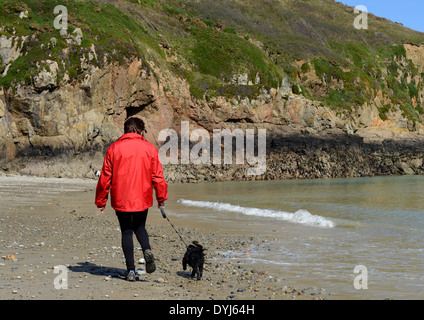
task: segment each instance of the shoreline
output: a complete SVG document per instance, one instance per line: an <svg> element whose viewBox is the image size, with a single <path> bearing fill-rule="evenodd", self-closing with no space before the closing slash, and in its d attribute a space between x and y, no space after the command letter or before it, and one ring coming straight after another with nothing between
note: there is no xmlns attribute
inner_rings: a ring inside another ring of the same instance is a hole
<svg viewBox="0 0 424 320"><path fill-rule="evenodd" d="M239 250L262 239L238 235L222 234L219 240L214 239L218 234L190 228L189 233L193 240L200 239L201 243L207 243L207 250L205 269L202 280L198 281L190 278L191 268L183 272L180 261L185 251L173 230L166 226L150 223L148 230L156 260L157 270L152 274L141 274L137 282L128 282L123 279L125 267L116 223L110 222L110 215L101 221L101 225L111 232L115 230L114 239L108 239L103 235L97 235L96 240L78 244L71 244L63 237L57 234L49 236L36 237L21 235L7 245L3 245L3 251L8 255L2 256L0 270L1 277L0 286L0 299L45 300L57 299L72 300L88 299L101 300L129 299L140 300L289 300L297 299L306 300L320 300L332 298L324 289L311 287L303 288L287 285L285 280L268 273L266 270L254 269L236 262L223 262L216 250ZM71 218L66 217L56 218L39 217L32 219L24 218L40 231L40 225L46 224L54 230L67 225L77 225L83 219L86 227L91 228L96 222L89 218ZM68 289L55 289L54 282L57 275L54 270L54 266L65 266L68 271ZM23 222L9 216L0 218L6 228ZM137 261L143 256L135 241L135 257ZM144 264L137 264L138 270L144 269ZM61 233L67 233L69 228L61 228Z"/></svg>
<svg viewBox="0 0 424 320"><path fill-rule="evenodd" d="M138 282L130 283L122 279L125 267L120 241L119 225L112 208L108 204L104 216L92 205L96 181L87 179L63 179L14 176L0 178L0 210L0 299L10 300L179 300L331 300L396 299L397 293L382 295L376 290L376 296L363 295L359 292L346 290L343 283L334 284L330 281L322 281L313 275L288 267L262 263L263 259L256 253L273 248L278 252L281 241L288 242L282 246L290 251L299 239L308 243L315 240L324 241L328 237L318 229L309 234L310 228L287 224L278 235L278 228L264 229L273 232L261 232L257 225L225 225L213 218L209 220L204 218L188 219L178 208L172 209L177 199L170 199L168 215L186 243L196 240L207 248L204 278L200 281L190 279L191 268L183 272L181 261L185 248L178 236L156 207L150 209L147 224L153 251L158 261L156 272L150 275L142 274ZM54 289L54 281L58 275L54 273L54 266L62 266L67 270L69 290ZM142 256L138 243L134 238L136 267L144 270L144 265L136 263ZM204 187L193 185L181 193L177 193L178 184L174 184L174 190L179 196L194 188ZM292 261L294 265L311 264L306 256L299 261ZM348 267L339 280L351 273ZM351 286L352 276L343 280ZM343 237L344 228L338 228L338 234ZM198 212L209 216L208 212Z"/></svg>
<svg viewBox="0 0 424 320"><path fill-rule="evenodd" d="M153 251L157 260L157 270L152 274L142 274L137 282L128 282L122 279L125 267L120 241L119 224L110 206L102 216L94 207L87 208L88 203L82 199L91 198L92 190L91 182L87 180L87 185L81 190L71 190L62 194L47 190L47 196L43 195L35 198L25 190L26 198L18 204L7 200L0 206L0 247L2 253L0 259L0 300L51 300L55 299L74 300L231 300L320 300L334 297L324 289L313 287L301 287L291 284L296 279L285 279L274 275L258 267L253 268L241 261L226 260L219 252L233 250L247 255L250 244L272 241L272 235L260 237L239 233L200 229L192 225L176 229L183 234L187 243L197 240L207 248L205 270L201 281L190 279L191 268L183 272L181 262L185 249L178 236L160 214L152 211L148 216L147 227ZM55 289L54 282L56 277L63 273L55 273L54 266L66 266L68 280L68 289ZM135 260L137 261L143 256L135 239ZM137 264L137 268L145 269L143 264Z"/></svg>

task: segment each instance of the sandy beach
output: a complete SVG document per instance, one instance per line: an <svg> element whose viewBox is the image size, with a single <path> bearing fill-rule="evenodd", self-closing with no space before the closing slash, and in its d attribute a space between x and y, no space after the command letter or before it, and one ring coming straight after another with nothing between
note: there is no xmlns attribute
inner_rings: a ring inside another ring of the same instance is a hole
<svg viewBox="0 0 424 320"><path fill-rule="evenodd" d="M32 185L27 178L14 180L7 185L8 177L2 177L2 201L0 207L0 299L6 300L15 299L30 300L34 299L107 300L123 299L158 300L254 300L331 299L332 295L323 288L312 287L297 287L257 265L251 266L236 259L229 261L222 258L220 252L232 250L249 254L248 248L253 244L267 242L271 238L198 229L194 221L193 225L181 227L176 225L177 230L183 235L186 242L197 240L207 248L205 270L201 281L190 279L191 269L183 271L181 261L185 251L184 245L170 225L154 207L150 209L147 224L151 245L156 258L157 270L152 274L144 273L144 263L138 263L139 279L135 282L124 281L125 264L120 242L120 229L114 212L109 206L102 216L92 204L95 182L81 180L73 186L72 180L66 180L67 189L59 186L63 179L43 180L47 187L43 190L43 184ZM135 258L138 262L143 257L139 244L135 241ZM63 276L67 276L67 284L60 280ZM52 185L52 181L59 181L57 186ZM59 288L61 284L68 288ZM12 190L12 183L17 190Z"/></svg>

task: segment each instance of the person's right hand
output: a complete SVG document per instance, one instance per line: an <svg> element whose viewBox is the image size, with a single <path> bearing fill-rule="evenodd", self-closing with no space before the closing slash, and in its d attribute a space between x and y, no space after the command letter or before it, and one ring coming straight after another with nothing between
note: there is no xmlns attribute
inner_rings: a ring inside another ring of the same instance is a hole
<svg viewBox="0 0 424 320"><path fill-rule="evenodd" d="M158 202L158 208L163 207L165 207L165 203L163 200L162 202Z"/></svg>

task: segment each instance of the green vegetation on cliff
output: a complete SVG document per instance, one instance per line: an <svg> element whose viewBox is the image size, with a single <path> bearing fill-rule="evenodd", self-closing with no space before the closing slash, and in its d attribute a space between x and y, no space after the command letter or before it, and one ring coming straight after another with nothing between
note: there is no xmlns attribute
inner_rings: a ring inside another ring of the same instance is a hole
<svg viewBox="0 0 424 320"><path fill-rule="evenodd" d="M368 29L359 31L353 27L353 22L356 17L353 8L331 0L310 0L306 1L290 0L261 0L227 1L223 0L209 1L167 1L168 5L177 4L192 15L208 20L210 24L224 25L246 39L255 39L263 51L286 76L294 83L298 83L302 89L302 93L309 98L318 100L342 112L350 112L354 108L367 102L371 104L380 90L392 105L397 105L411 121L417 121L422 111L418 88L423 86L423 79L418 83L408 83L418 75L417 68L406 59L405 42L424 43L424 34L404 27L397 23L369 14ZM317 86L311 79L311 70L322 80L322 86ZM387 108L383 108L382 119L386 118ZM413 106L412 97L416 102L416 107Z"/></svg>
<svg viewBox="0 0 424 320"><path fill-rule="evenodd" d="M150 60L163 70L168 70L188 81L192 95L198 99L222 96L229 98L254 98L260 94L261 90L280 87L283 78L288 78L294 86L296 93L321 102L340 112L352 112L355 107L373 103L379 92L384 99L378 109L383 120L387 120L387 113L395 106L401 109L406 117L414 122L419 121L423 110L420 91L424 88L424 77L407 57L403 43L424 43L424 35L382 18L369 15L369 29L357 31L353 26L355 15L352 8L330 0L260 0L229 1L221 0L128 0L104 1L70 0L63 2L56 0L24 0L20 1L0 0L0 36L13 37L14 41L22 41L22 54L8 65L0 61L0 87L13 87L22 82L29 84L46 60L58 61L58 82L67 75L70 81L82 80L86 71L81 66L81 61L89 61L92 65L100 67L112 62L123 64L137 55L147 70ZM55 5L67 6L69 24L68 37L64 37L53 26ZM81 30L83 37L80 44L72 43L72 34L77 27ZM18 17L23 12L27 12L26 17ZM96 57L90 57L95 51Z"/></svg>
<svg viewBox="0 0 424 320"><path fill-rule="evenodd" d="M106 4L89 1L66 1L66 7L68 11L68 24L67 37L63 37L53 24L55 17L54 8L64 3L57 0L38 0L12 1L0 1L0 36L13 37L29 37L23 42L22 53L10 66L6 75L0 78L0 86L8 87L23 81L27 84L31 83L32 76L39 71L37 65L46 59L64 63L59 65L59 79L67 73L71 81L80 79L83 75L81 67L81 59L87 59L92 46L98 58L90 60L91 65L101 67L110 62L115 61L121 64L136 56L144 56L147 48L153 48L159 55L164 53L140 22L133 18L130 13L122 11L112 4ZM80 44L71 43L72 34L77 27L81 30L83 37ZM2 64L0 68L0 74L4 71L6 65ZM25 13L26 17L18 17L21 12Z"/></svg>

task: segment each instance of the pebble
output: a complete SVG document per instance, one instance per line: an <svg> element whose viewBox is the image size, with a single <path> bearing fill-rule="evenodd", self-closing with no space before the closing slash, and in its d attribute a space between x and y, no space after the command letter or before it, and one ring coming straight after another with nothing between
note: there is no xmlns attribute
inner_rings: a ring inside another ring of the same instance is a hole
<svg viewBox="0 0 424 320"><path fill-rule="evenodd" d="M158 283L165 283L165 280L161 277L160 277L155 281Z"/></svg>
<svg viewBox="0 0 424 320"><path fill-rule="evenodd" d="M146 271L141 269L137 269L136 271L137 275L142 275L146 274Z"/></svg>

